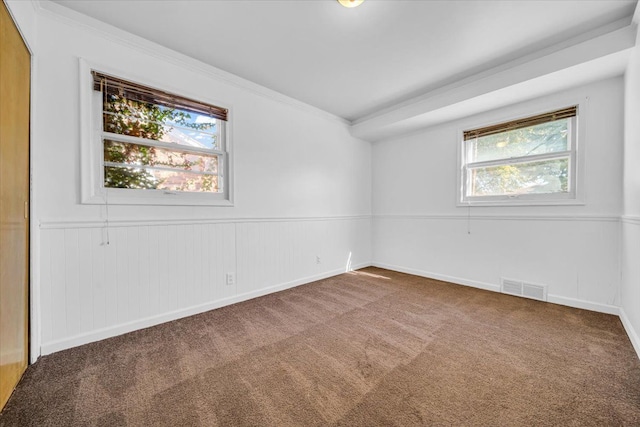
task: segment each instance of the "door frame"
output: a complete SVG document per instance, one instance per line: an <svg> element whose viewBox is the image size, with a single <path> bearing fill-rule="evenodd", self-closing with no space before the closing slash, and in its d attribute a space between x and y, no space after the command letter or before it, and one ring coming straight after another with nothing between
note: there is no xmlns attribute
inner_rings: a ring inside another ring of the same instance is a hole
<svg viewBox="0 0 640 427"><path fill-rule="evenodd" d="M29 124L29 210L28 231L29 235L28 268L28 355L27 359L28 365L35 363L40 356L41 327L40 320L39 253L40 234L38 221L34 215L36 202L34 195L34 141L35 143L34 132L36 120L36 81L37 57L35 53L35 29L37 25L38 7L33 0L23 1L15 1L1 0L8 11L30 55L30 101ZM33 27L29 33L29 24Z"/></svg>

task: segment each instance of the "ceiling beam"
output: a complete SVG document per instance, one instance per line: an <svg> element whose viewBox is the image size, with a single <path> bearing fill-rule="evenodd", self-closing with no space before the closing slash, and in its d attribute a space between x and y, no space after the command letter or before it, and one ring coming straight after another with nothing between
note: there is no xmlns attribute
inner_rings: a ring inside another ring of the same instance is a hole
<svg viewBox="0 0 640 427"><path fill-rule="evenodd" d="M351 131L353 136L373 142L415 132L427 127L541 96L560 90L597 80L623 74L631 51L635 44L638 25L629 22L623 27L586 39L580 39L573 44L553 47L435 90L392 107L352 122Z"/></svg>

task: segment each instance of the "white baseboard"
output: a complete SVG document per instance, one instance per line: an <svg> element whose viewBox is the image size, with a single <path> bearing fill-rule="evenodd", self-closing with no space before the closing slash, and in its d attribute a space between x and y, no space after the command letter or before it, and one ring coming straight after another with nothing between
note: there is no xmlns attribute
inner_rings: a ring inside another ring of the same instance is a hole
<svg viewBox="0 0 640 427"><path fill-rule="evenodd" d="M56 341L45 343L41 346L41 355L45 355L70 348L109 338L193 315L291 288L344 273L344 269L338 269L242 294L231 297L154 316L82 334ZM619 315L623 325L635 350L640 359L640 338L630 322L623 309L619 307L549 294L547 302L583 309L615 315ZM371 263L362 263L353 267L353 271L368 266L373 266L423 277L496 292L500 292L500 286L406 267L377 262Z"/></svg>
<svg viewBox="0 0 640 427"><path fill-rule="evenodd" d="M387 264L378 262L374 262L372 265L378 267L437 280L445 281L457 284L496 292L500 292L500 286L495 284L486 283L467 279L450 276L406 267ZM610 314L619 315L620 311L619 307L582 300L552 295L548 295L548 302L571 307Z"/></svg>
<svg viewBox="0 0 640 427"><path fill-rule="evenodd" d="M634 328L626 314L623 308L619 308L620 313L619 316L621 321L632 344L639 358L640 358L640 337L637 332Z"/></svg>
<svg viewBox="0 0 640 427"><path fill-rule="evenodd" d="M272 286L226 298L157 315L110 327L97 330L67 338L42 344L40 350L42 355L46 355L63 350L120 335L186 317L194 315L233 304L305 284L330 277L345 273L345 269L338 269ZM371 263L363 263L352 267L354 270L369 266Z"/></svg>
<svg viewBox="0 0 640 427"><path fill-rule="evenodd" d="M603 313L615 315L620 315L620 307L616 306L599 303L595 303L589 301L548 294L548 302L561 305Z"/></svg>
<svg viewBox="0 0 640 427"><path fill-rule="evenodd" d="M500 285L489 284L477 281L450 276L401 266L387 264L378 262L375 262L371 264L376 267L414 275L437 280L449 282L457 284L482 289L496 292L500 292Z"/></svg>
<svg viewBox="0 0 640 427"><path fill-rule="evenodd" d="M555 295L548 295L548 302L561 305L619 316L627 334L639 358L640 358L640 337L631 323L622 307L598 303ZM406 267L398 266L377 262L372 262L373 266L428 278L450 282L456 284L478 288L491 291L500 292L500 286L476 281L449 276Z"/></svg>

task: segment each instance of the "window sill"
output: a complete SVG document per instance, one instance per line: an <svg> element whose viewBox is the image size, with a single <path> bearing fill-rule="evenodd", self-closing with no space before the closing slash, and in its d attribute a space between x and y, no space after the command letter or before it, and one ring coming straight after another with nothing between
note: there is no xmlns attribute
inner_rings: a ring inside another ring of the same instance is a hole
<svg viewBox="0 0 640 427"><path fill-rule="evenodd" d="M147 205L170 206L214 206L229 207L234 206L233 201L228 199L224 194L181 193L158 190L140 190L110 189L107 194L92 195L82 198L82 204L115 205Z"/></svg>

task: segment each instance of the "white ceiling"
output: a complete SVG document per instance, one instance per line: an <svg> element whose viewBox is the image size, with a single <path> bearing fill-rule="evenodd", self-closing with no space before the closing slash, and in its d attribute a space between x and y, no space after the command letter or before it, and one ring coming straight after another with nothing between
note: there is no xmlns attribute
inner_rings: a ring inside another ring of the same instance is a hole
<svg viewBox="0 0 640 427"><path fill-rule="evenodd" d="M60 4L339 116L352 121L441 87L621 19L631 19L637 0L530 1L520 0L483 1L367 0L358 8L346 9L333 0L298 0L132 1L83 1L55 0Z"/></svg>

